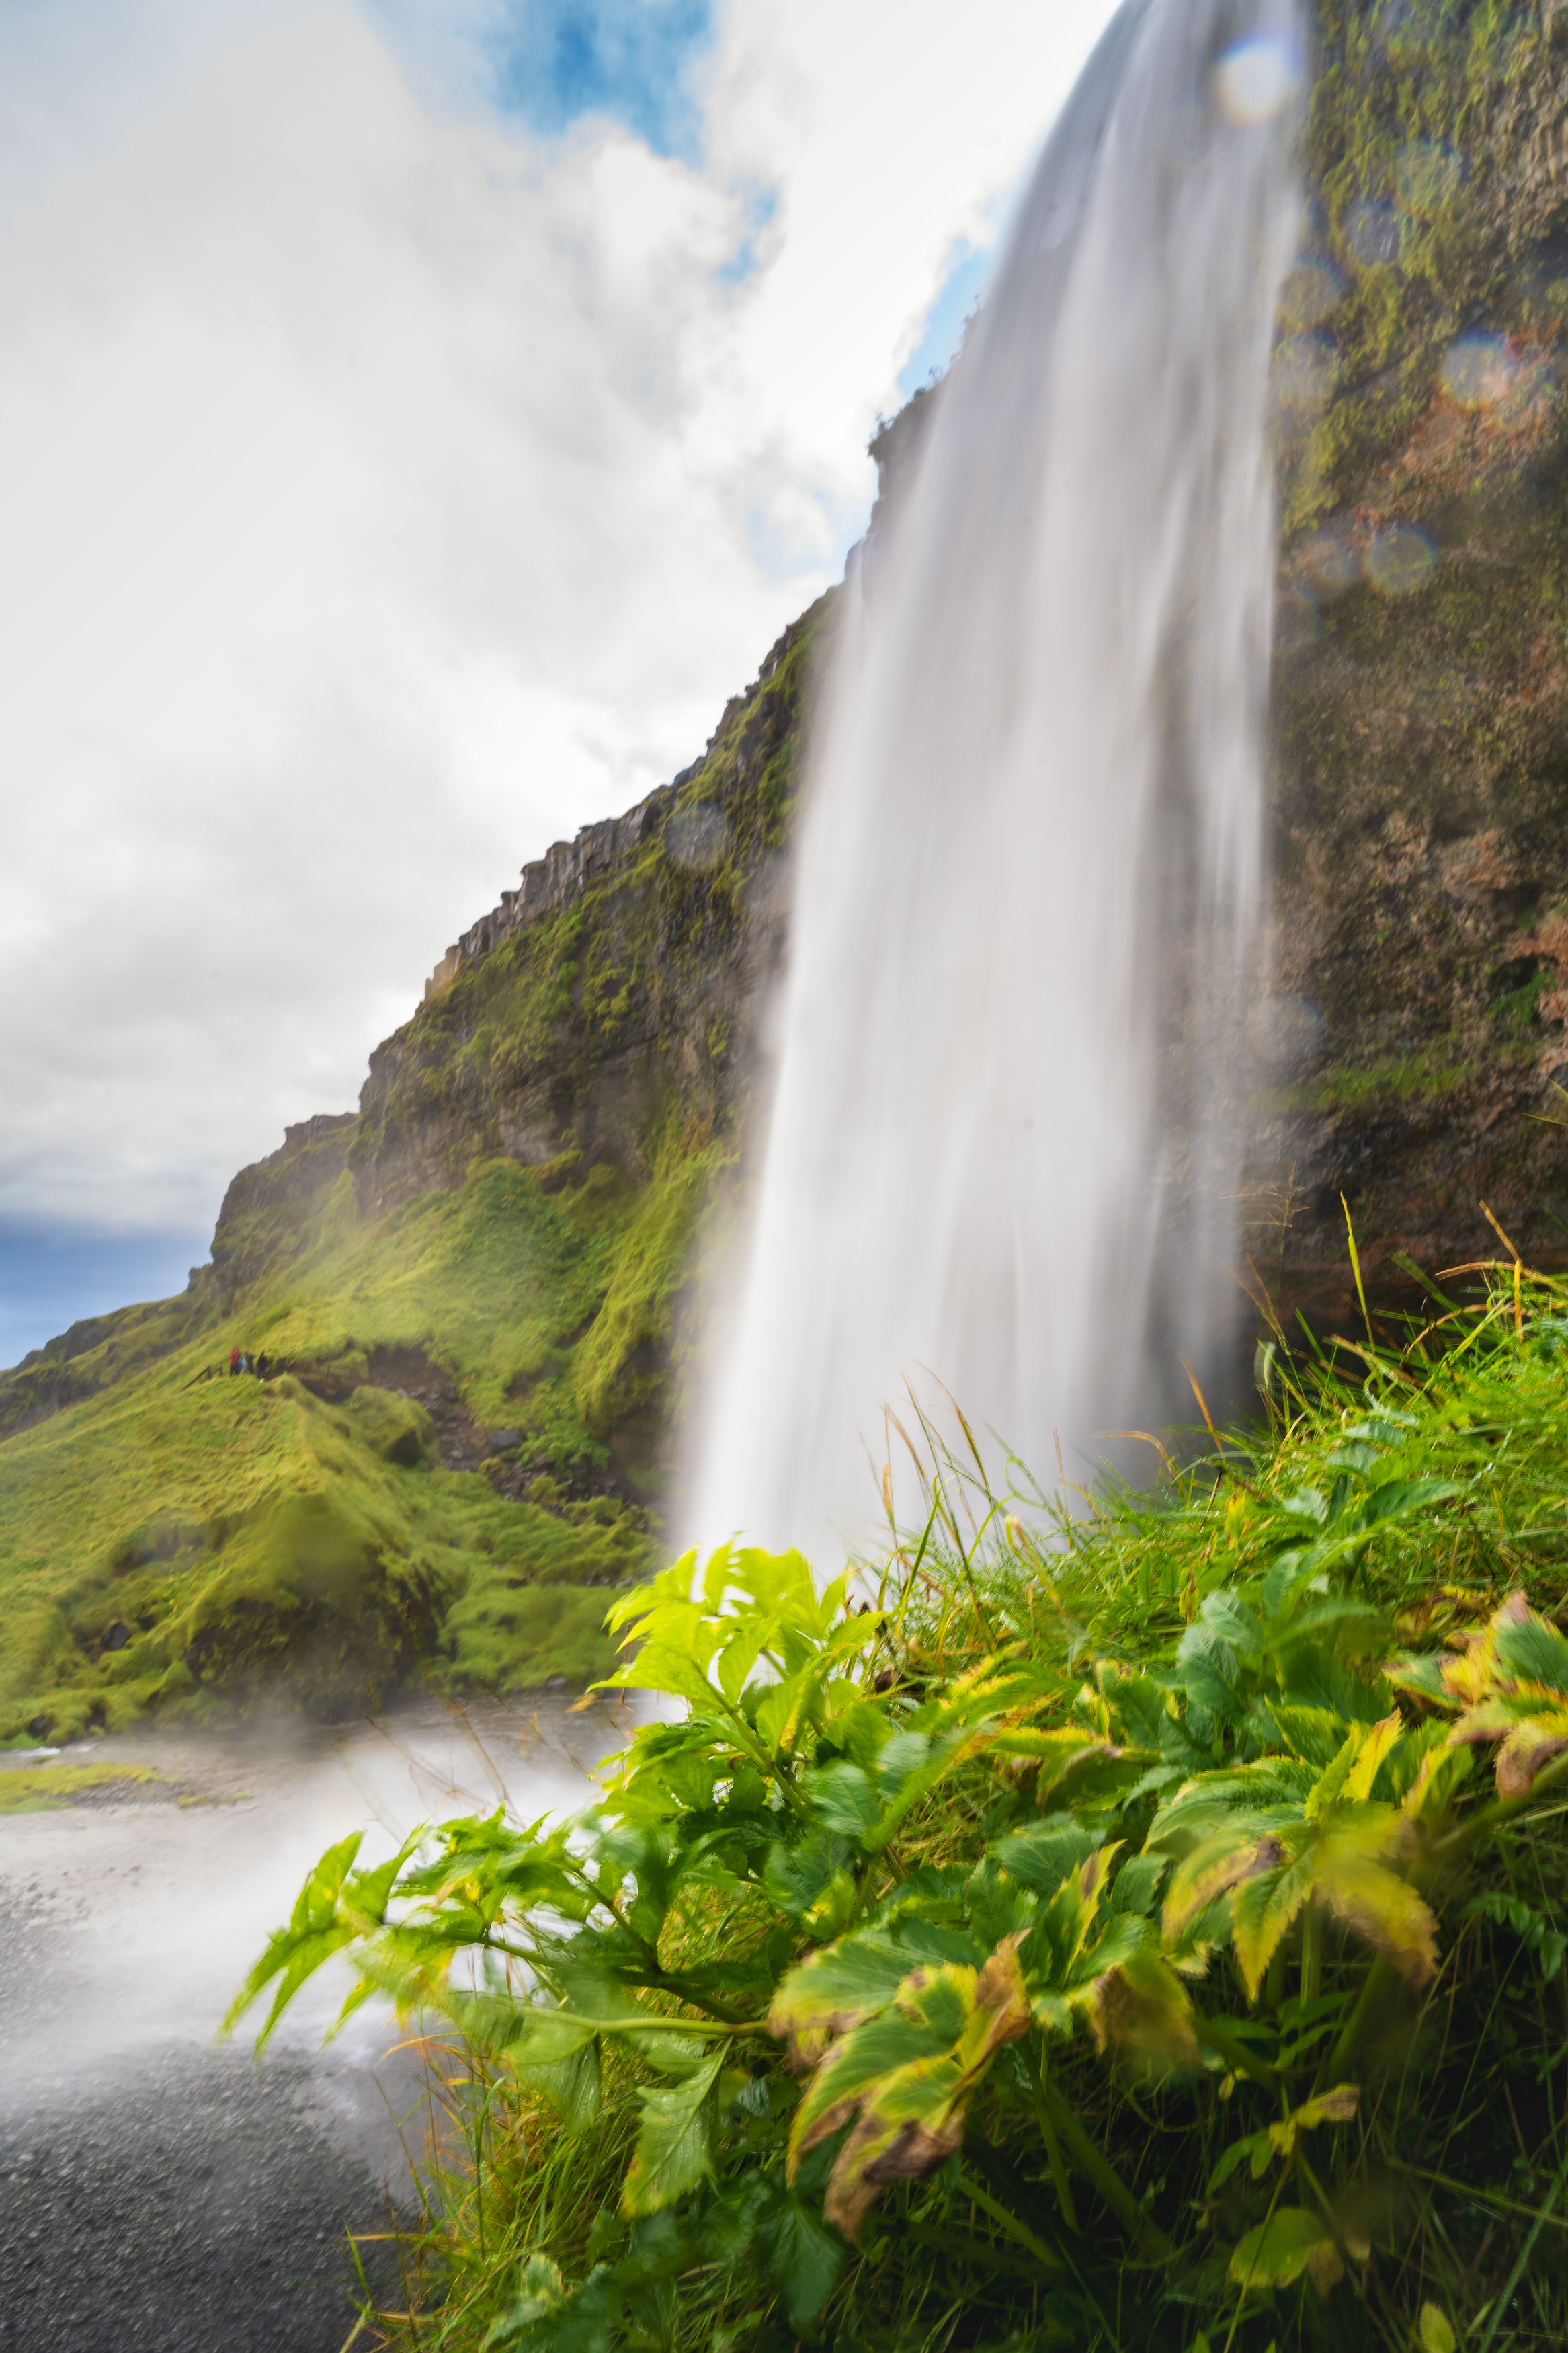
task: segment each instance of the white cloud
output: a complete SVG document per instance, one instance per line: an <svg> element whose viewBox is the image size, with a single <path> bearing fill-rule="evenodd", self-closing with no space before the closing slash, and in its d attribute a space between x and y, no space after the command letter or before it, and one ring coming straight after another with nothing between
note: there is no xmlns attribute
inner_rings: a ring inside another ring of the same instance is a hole
<svg viewBox="0 0 1568 2353"><path fill-rule="evenodd" d="M659 156L603 122L542 144L428 96L436 78L348 6L49 0L0 27L0 132L13 132L0 196L0 624L5 850L0 874L0 1212L170 1227L209 1218L232 1168L277 1143L284 1120L353 1103L370 1046L405 1016L445 944L558 834L630 800L690 757L782 625L834 575L871 490L864 440L917 340L957 239L980 240L1098 26L1061 1L994 0L921 27L884 0L745 0L724 17L700 85L708 133L700 168ZM759 189L775 197L744 278L726 269L756 229ZM450 12L427 45L452 84Z"/></svg>

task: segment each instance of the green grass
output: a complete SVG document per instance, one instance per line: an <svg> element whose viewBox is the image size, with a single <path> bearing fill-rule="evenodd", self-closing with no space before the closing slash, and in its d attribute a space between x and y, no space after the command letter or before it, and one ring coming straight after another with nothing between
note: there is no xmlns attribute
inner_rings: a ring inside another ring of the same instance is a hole
<svg viewBox="0 0 1568 2353"><path fill-rule="evenodd" d="M574 1481L594 1482L610 1451L589 1419L626 1384L622 1357L658 1345L703 1169L680 1161L638 1196L604 1170L581 1186L547 1193L539 1174L497 1161L477 1166L458 1191L426 1196L368 1225L354 1216L345 1176L319 1198L300 1250L280 1271L154 1362L122 1362L119 1329L70 1369L88 1386L103 1360L106 1385L4 1442L0 1484L0 1738L37 1723L56 1737L128 1724L153 1708L242 1705L281 1681L305 1706L328 1714L378 1703L415 1673L468 1688L587 1677L610 1662L595 1591L645 1573L656 1544L647 1512L615 1496L574 1493ZM499 1494L485 1473L442 1468L425 1409L371 1380L371 1366L408 1353L427 1363L480 1428L520 1432L520 1457L543 1464L520 1498ZM208 1377L237 1345L300 1370L268 1382ZM582 1384L575 1353L617 1277L623 1300Z"/></svg>

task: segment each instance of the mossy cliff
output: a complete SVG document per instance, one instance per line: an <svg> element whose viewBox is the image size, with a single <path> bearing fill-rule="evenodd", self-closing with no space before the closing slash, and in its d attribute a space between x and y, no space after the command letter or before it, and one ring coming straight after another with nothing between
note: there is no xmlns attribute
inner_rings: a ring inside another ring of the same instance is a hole
<svg viewBox="0 0 1568 2353"><path fill-rule="evenodd" d="M1275 686L1275 997L1259 1017L1258 1173L1294 1188L1282 1264L1287 1292L1301 1295L1343 1263L1342 1190L1377 1271L1400 1250L1432 1268L1498 1250L1482 1202L1528 1253L1551 1258L1568 1240L1568 1132L1549 1123L1568 1110L1553 1082L1568 1079L1568 670L1564 600L1568 499L1563 320L1568 313L1568 8L1398 3L1378 8L1330 0L1315 10L1316 66L1305 144L1311 212L1278 358L1284 524Z"/></svg>
<svg viewBox="0 0 1568 2353"><path fill-rule="evenodd" d="M705 1252L735 1176L764 1068L759 1019L785 939L791 827L831 596L787 631L694 766L631 812L558 846L442 957L416 1015L374 1053L358 1113L308 1122L228 1189L212 1254L184 1296L83 1324L0 1380L0 1732L115 1720L145 1706L266 1690L282 1673L316 1707L356 1706L416 1670L458 1686L584 1675L605 1658L598 1588L640 1572L656 1554L670 1441L701 1324ZM1253 1248L1287 1298L1333 1307L1343 1268L1342 1191L1377 1282L1403 1252L1432 1270L1496 1248L1482 1202L1529 1253L1550 1260L1568 1235L1568 9L1320 0L1305 148L1310 216L1286 298L1277 374L1282 534L1270 784L1276 883L1268 987L1254 1009ZM886 496L897 497L936 393L923 395L875 444ZM234 1345L268 1351L288 1375L265 1386L200 1377Z"/></svg>

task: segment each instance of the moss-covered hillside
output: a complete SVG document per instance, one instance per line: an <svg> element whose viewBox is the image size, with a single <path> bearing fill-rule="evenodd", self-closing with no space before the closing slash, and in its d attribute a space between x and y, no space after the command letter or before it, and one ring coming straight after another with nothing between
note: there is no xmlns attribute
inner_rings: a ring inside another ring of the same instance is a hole
<svg viewBox="0 0 1568 2353"><path fill-rule="evenodd" d="M184 1296L81 1324L0 1379L0 1737L58 1738L155 1708L223 1706L288 1696L317 1712L353 1712L417 1674L456 1690L584 1681L608 1665L603 1589L646 1573L658 1548L667 1440L698 1323L705 1219L732 1169L756 1061L752 1019L782 945L781 865L804 737L810 662L830 609L826 599L785 634L751 691L730 705L704 759L650 806L656 819L569 897L446 976L411 1022L376 1051L359 1113L310 1121L228 1187L211 1255ZM230 1349L268 1356L271 1378L228 1376Z"/></svg>

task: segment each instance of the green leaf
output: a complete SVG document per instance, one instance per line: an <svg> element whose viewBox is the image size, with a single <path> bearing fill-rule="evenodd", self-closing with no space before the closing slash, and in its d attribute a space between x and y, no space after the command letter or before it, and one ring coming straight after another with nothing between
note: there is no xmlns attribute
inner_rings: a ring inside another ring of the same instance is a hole
<svg viewBox="0 0 1568 2353"><path fill-rule="evenodd" d="M766 2276L783 2296L791 2329L801 2333L816 2321L826 2305L847 2254L844 2240L828 2228L795 2192L784 2192L765 2209L758 2226L757 2238Z"/></svg>
<svg viewBox="0 0 1568 2353"><path fill-rule="evenodd" d="M913 1964L908 1946L873 1930L845 1939L814 1953L791 1973L777 1991L769 2017L769 2031L777 2037L813 2031L848 2030L889 2005Z"/></svg>
<svg viewBox="0 0 1568 2353"><path fill-rule="evenodd" d="M875 1772L879 1795L884 1804L890 1805L901 1797L911 1776L923 1771L931 1759L931 1741L926 1734L907 1730L892 1734L883 1744L876 1758Z"/></svg>
<svg viewBox="0 0 1568 2353"><path fill-rule="evenodd" d="M1307 2272L1321 2293L1326 2293L1342 2274L1342 2263L1331 2234L1320 2216L1302 2208L1279 2209L1264 2222L1247 2233L1232 2253L1228 2269L1229 2278L1242 2287L1265 2288L1288 2284Z"/></svg>
<svg viewBox="0 0 1568 2353"><path fill-rule="evenodd" d="M1298 2134L1328 2124L1352 2120L1359 2102L1359 2086L1343 2084L1307 2101L1282 2119L1233 2145L1225 2154L1210 2178L1207 2193L1211 2196L1245 2158L1250 2160L1253 2179L1260 2179L1272 2158L1288 2159L1293 2155Z"/></svg>
<svg viewBox="0 0 1568 2353"><path fill-rule="evenodd" d="M989 1850L1002 1868L1012 1877L1041 1894L1053 1894L1068 1876L1100 1845L1098 1836L1070 1820L1033 1823L995 1841Z"/></svg>
<svg viewBox="0 0 1568 2353"><path fill-rule="evenodd" d="M1522 1619L1498 1626L1495 1649L1497 1662L1519 1686L1525 1686L1532 1696L1560 1695L1568 1698L1568 1641L1555 1626L1533 1610Z"/></svg>
<svg viewBox="0 0 1568 2353"><path fill-rule="evenodd" d="M867 1772L853 1763L840 1762L806 1774L805 1782L812 1813L826 1828L858 1847L877 1824L880 1811L878 1792Z"/></svg>
<svg viewBox="0 0 1568 2353"><path fill-rule="evenodd" d="M683 2083L669 2090L644 2088L638 2092L644 2113L636 2152L623 2188L622 2201L625 2211L634 2215L651 2215L713 2174L719 2119L719 2081L726 2055L721 2047Z"/></svg>
<svg viewBox="0 0 1568 2353"><path fill-rule="evenodd" d="M264 2049L296 1992L327 1960L384 1923L387 1904L405 1863L426 1834L422 1827L395 1854L374 1869L353 1873L351 1869L363 1835L355 1831L322 1854L306 1879L287 1926L274 1933L261 1957L244 1980L223 2022L222 2033L230 2033L244 2012L269 1983L279 1980L269 2012L256 2042L258 2055ZM351 1994L347 2010L364 1996Z"/></svg>
<svg viewBox="0 0 1568 2353"><path fill-rule="evenodd" d="M568 2301L569 2290L557 2263L539 2253L530 2253L522 2260L518 2297L508 2313L493 2326L483 2339L483 2353L497 2353L520 2344L539 2322L553 2317Z"/></svg>
<svg viewBox="0 0 1568 2353"><path fill-rule="evenodd" d="M546 2010L529 2009L519 2034L507 2052L517 2080L549 2101L565 2130L573 2134L584 2128L599 2113L601 2086L599 2041L593 2023L577 2018L563 2018Z"/></svg>
<svg viewBox="0 0 1568 2353"><path fill-rule="evenodd" d="M1112 1883L1110 1901L1114 1910L1147 1917L1152 1915L1157 1903L1161 1883L1170 1865L1168 1858L1156 1854L1145 1853L1131 1858L1124 1864Z"/></svg>
<svg viewBox="0 0 1568 2353"><path fill-rule="evenodd" d="M848 1842L834 1831L820 1828L793 1846L777 1840L768 1850L763 1871L763 1888L770 1900L792 1919L804 1923L809 1920L820 1929L819 1908L831 1891L841 1887L852 1904L855 1889L847 1869L854 1852Z"/></svg>
<svg viewBox="0 0 1568 2353"><path fill-rule="evenodd" d="M1014 1936L1000 1942L981 1968L949 1959L920 1964L910 1948L885 1937L866 1935L810 1957L782 1988L770 2025L775 2033L791 2032L815 2042L834 2024L850 2027L821 2059L793 2120L789 2148L790 2179L808 2149L854 2117L857 2121L835 2160L826 2205L826 2219L851 2238L885 2182L922 2177L960 2145L968 2101L998 2049L1027 2031L1031 2014ZM911 1922L927 1940L941 1933Z"/></svg>
<svg viewBox="0 0 1568 2353"><path fill-rule="evenodd" d="M1185 1629L1177 1648L1177 1668L1190 1697L1210 1710L1226 1723L1246 1711L1247 1691L1235 1648L1211 1627L1199 1620Z"/></svg>
<svg viewBox="0 0 1568 2353"><path fill-rule="evenodd" d="M1228 2147L1209 2176L1205 2195L1213 2197L1225 2181L1245 2162L1249 2162L1252 2177L1256 2181L1266 2170L1275 2153L1268 2131L1264 2130L1241 2138Z"/></svg>

